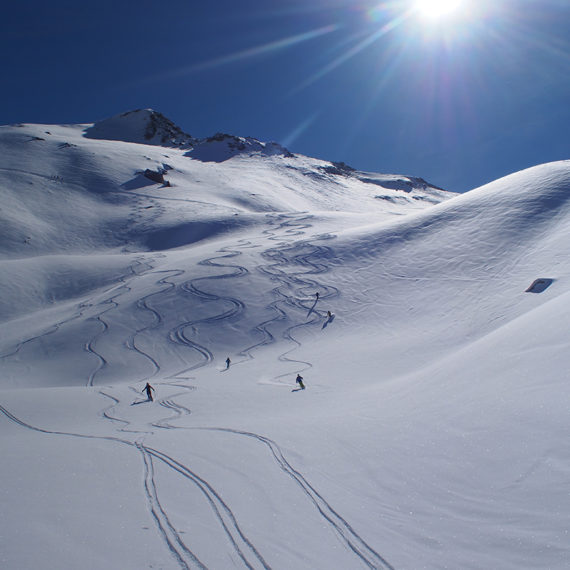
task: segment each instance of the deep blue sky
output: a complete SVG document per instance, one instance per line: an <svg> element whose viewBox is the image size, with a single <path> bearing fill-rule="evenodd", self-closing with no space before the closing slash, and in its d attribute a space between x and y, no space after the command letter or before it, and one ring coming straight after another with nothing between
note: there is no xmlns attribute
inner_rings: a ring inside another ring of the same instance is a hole
<svg viewBox="0 0 570 570"><path fill-rule="evenodd" d="M146 0L18 1L3 7L0 23L0 44L2 68L2 99L0 125L21 122L56 123L89 123L132 109L150 107L163 113L195 137L205 137L220 131L284 143L291 151L347 164L362 170L417 175L449 190L464 191L512 172L543 162L570 158L570 0L472 0L471 8L435 25L408 13L412 0L377 2L350 0Z"/></svg>

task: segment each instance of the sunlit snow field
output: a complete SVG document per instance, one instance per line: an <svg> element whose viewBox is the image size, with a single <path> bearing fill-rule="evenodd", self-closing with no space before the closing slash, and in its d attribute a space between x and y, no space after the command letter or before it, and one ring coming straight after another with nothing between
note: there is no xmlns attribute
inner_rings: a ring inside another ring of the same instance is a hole
<svg viewBox="0 0 570 570"><path fill-rule="evenodd" d="M0 127L0 450L1 454L0 567L8 569L274 568L279 569L564 569L570 566L570 386L570 161L539 165L459 196L439 189L416 177L358 172L251 139L222 138L165 146L141 136L149 116L146 110L86 132L90 125L28 125ZM163 173L165 184L144 177L145 169ZM155 388L155 402L148 401L142 391L147 381ZM303 376L306 390L295 385L296 374Z"/></svg>

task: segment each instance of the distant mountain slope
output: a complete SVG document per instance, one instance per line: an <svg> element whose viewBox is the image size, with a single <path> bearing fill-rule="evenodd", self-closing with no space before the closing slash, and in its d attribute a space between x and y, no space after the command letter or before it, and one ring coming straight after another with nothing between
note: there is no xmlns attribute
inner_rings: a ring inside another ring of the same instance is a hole
<svg viewBox="0 0 570 570"><path fill-rule="evenodd" d="M193 366L204 365L217 353L236 350L246 337L255 346L259 326L273 312L271 299L278 293L296 310L306 302L297 300L318 287L334 296L346 291L336 303L345 314L346 334L385 326L409 331L383 342L388 353L382 358L403 369L439 354L424 340L428 330L450 345L486 334L524 312L527 301L514 292L523 291L538 277L554 281L545 299L560 293L561 274L551 268L565 251L564 236L568 204L568 162L533 168L458 197L416 177L358 172L348 166L292 154L278 145L222 134L184 148L85 137L85 126L26 125L0 128L0 176L2 196L0 308L3 323L10 323L0 354L18 354L18 360L4 360L8 377L33 380L35 366L23 375L19 364L30 358L44 362L44 355L21 356L34 345L30 338L41 338L51 362L70 362L70 369L57 380L72 384L78 366L86 368L79 378L105 378L114 382L141 374L151 360L132 348L138 337L151 337L160 354L173 353ZM217 327L204 339L190 339L185 332L195 327L195 315L206 314L218 303L236 308L232 319L216 318ZM153 116L151 111L112 119L118 139L132 136L131 124ZM455 311L437 317L443 294L454 310L487 306L489 310L472 310L470 319L458 319ZM398 354L409 341L417 348L415 358L402 361ZM151 358L164 373L176 372L158 356ZM100 370L88 372L96 352L105 364ZM293 317L287 313L273 327L286 329ZM117 328L107 319L106 314L131 325ZM93 322L104 328L101 338L92 336ZM97 352L96 344L107 345L113 356ZM239 258L238 265L213 261L220 258ZM328 286L320 282L319 272L328 272ZM275 288L276 279L288 284L285 289ZM127 121L126 136L116 126ZM146 323L153 314L157 326ZM503 297L509 289L514 301ZM223 289L231 283L231 295Z"/></svg>
<svg viewBox="0 0 570 570"><path fill-rule="evenodd" d="M453 194L432 187L421 179L360 173L325 162L292 154L275 143L262 143L254 139L219 135L199 141L185 134L170 121L154 111L142 110L123 114L90 126L23 125L0 128L0 190L4 207L0 213L0 253L7 258L65 252L87 252L95 248L127 247L142 250L169 245L160 236L171 230L176 234L193 223L215 220L219 232L246 222L234 219L237 214L255 215L260 213L309 209L360 212L376 211L379 217L402 213L447 199ZM190 242L209 234L200 230L191 233ZM183 245L186 240L175 238L170 245ZM153 201L153 192L160 201L160 208Z"/></svg>

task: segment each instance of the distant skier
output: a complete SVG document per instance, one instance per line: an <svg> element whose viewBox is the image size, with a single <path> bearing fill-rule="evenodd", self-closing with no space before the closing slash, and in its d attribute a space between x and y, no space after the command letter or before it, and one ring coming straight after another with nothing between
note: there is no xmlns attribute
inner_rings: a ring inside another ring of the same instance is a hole
<svg viewBox="0 0 570 570"><path fill-rule="evenodd" d="M230 358L228 356L225 362L226 364L226 370L229 369L231 362Z"/></svg>
<svg viewBox="0 0 570 570"><path fill-rule="evenodd" d="M145 388L143 388L142 392L146 392L148 400L153 401L153 398L152 393L154 390L154 389L147 381Z"/></svg>
<svg viewBox="0 0 570 570"><path fill-rule="evenodd" d="M299 385L300 389L305 389L305 386L303 382L303 377L298 374L296 378L296 383Z"/></svg>
<svg viewBox="0 0 570 570"><path fill-rule="evenodd" d="M327 313L327 318L330 320L332 318L332 314L330 310L328 310Z"/></svg>
<svg viewBox="0 0 570 570"><path fill-rule="evenodd" d="M319 299L319 292L316 292L316 301L320 300Z"/></svg>

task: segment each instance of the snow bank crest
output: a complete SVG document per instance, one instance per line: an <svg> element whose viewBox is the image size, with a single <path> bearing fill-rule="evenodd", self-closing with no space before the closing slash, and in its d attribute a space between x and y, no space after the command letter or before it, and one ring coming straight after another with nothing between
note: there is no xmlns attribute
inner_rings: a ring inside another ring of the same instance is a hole
<svg viewBox="0 0 570 570"><path fill-rule="evenodd" d="M172 147L189 147L195 143L195 139L180 129L177 125L160 113L150 109L138 109L140 110L129 111L95 123L85 130L85 137L94 139L113 140L143 144Z"/></svg>

